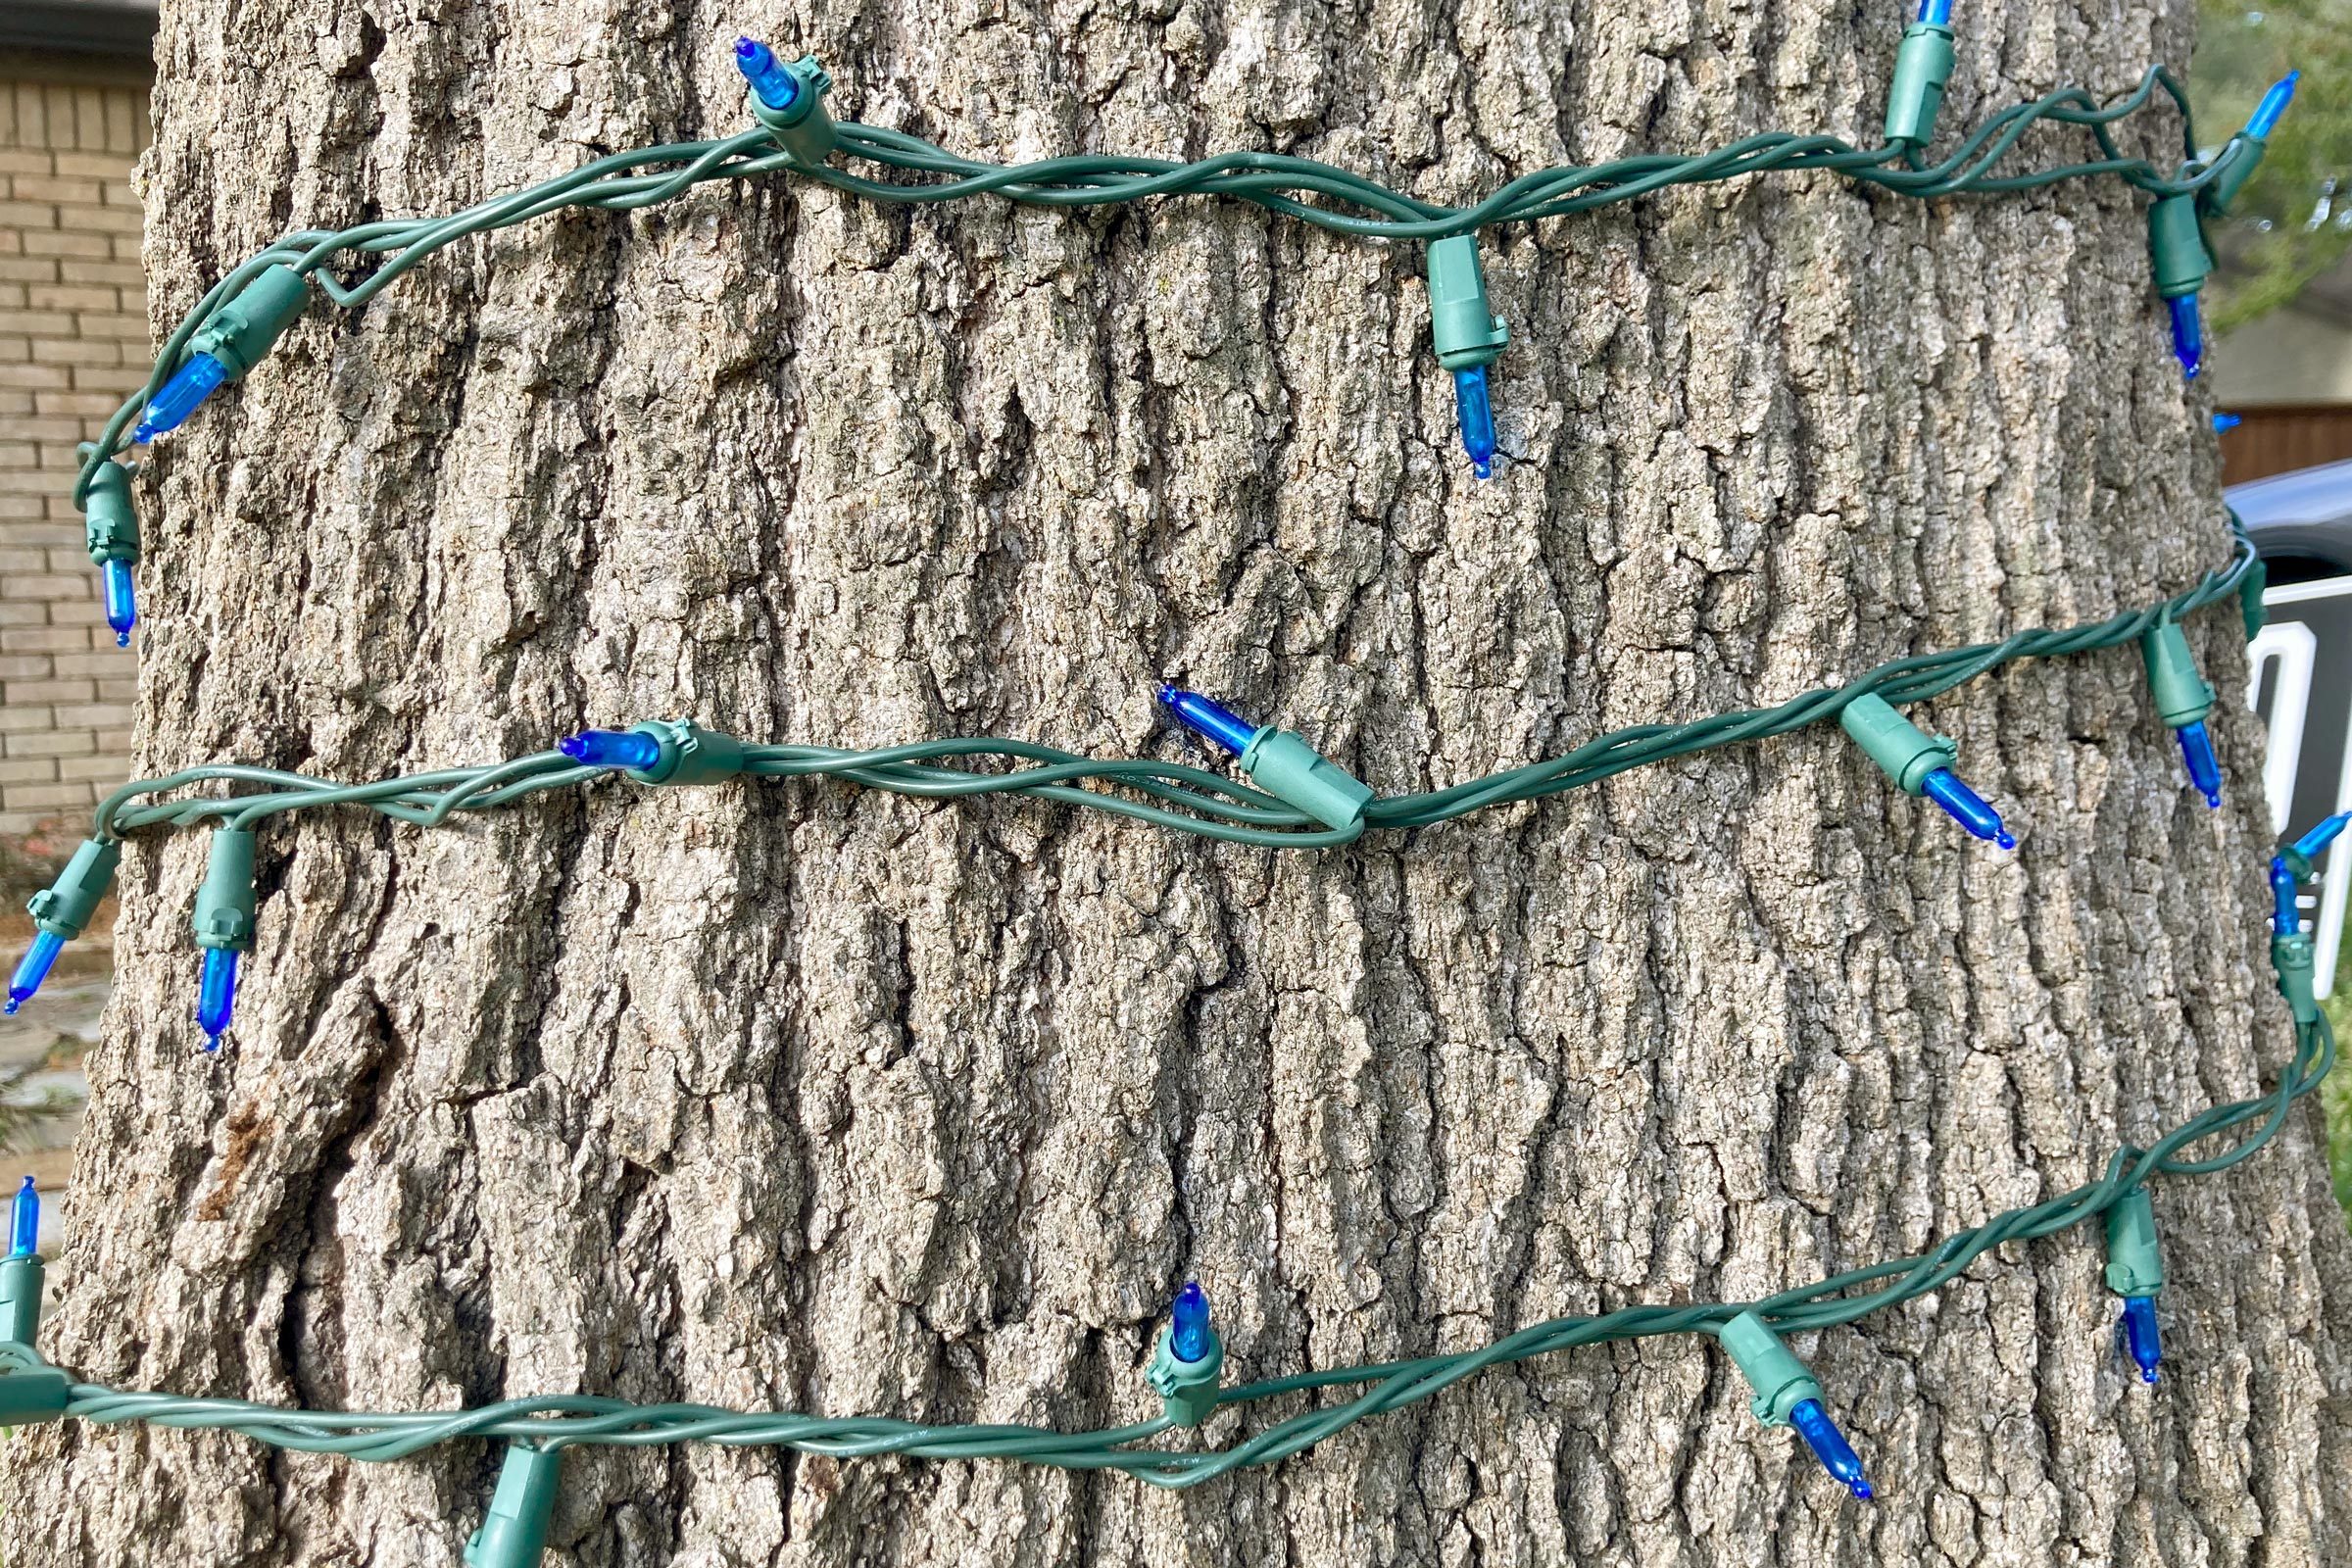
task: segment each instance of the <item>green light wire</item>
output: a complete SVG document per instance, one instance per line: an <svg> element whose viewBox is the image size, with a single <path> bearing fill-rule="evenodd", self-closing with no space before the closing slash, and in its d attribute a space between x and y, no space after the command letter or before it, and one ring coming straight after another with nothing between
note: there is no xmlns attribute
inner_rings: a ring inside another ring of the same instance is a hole
<svg viewBox="0 0 2352 1568"><path fill-rule="evenodd" d="M962 158L907 133L847 121L836 125L839 152L906 174L944 176L927 182L900 182L797 163L760 127L720 139L674 143L610 155L556 177L444 217L377 220L338 230L297 229L253 256L210 288L166 341L145 387L119 410L85 453L72 498L81 508L98 466L128 448L123 432L183 361L189 340L264 269L282 264L309 277L340 309L360 306L438 250L463 237L508 227L574 207L626 212L653 207L711 181L790 173L879 203L935 204L987 196L1055 209L1114 205L1160 197L1218 196L1242 199L1328 230L1389 240L1424 240L1589 211L1678 185L1707 183L1777 171L1834 172L1892 193L1922 199L2029 190L2076 179L2109 175L2157 198L2201 189L2216 172L2200 164L2185 91L2166 68L2152 65L2129 94L2103 106L2082 87L2068 87L1995 113L1933 166L1894 144L1865 151L1830 135L1759 134L1699 156L1639 155L1592 166L1565 166L1521 176L1475 205L1456 207L1420 200L1363 175L1313 159L1241 151L1187 164L1138 156L1081 155L1009 166ZM2146 107L2160 89L2180 111L2183 162L2171 173L2121 151L2110 127ZM2009 175L1996 171L2029 130L2042 122L2087 128L2101 153L2097 159ZM348 285L326 269L339 258L380 261L370 272Z"/></svg>
<svg viewBox="0 0 2352 1568"><path fill-rule="evenodd" d="M311 1411L223 1398L198 1398L74 1383L64 1415L107 1426L128 1423L234 1433L275 1447L379 1462L403 1459L449 1441L505 1439L551 1448L578 1446L646 1446L694 1442L736 1447L781 1446L839 1459L893 1454L938 1460L1013 1459L1067 1470L1116 1470L1162 1489L1190 1488L1233 1471L1279 1462L1368 1417L1419 1402L1481 1371L1582 1346L1682 1333L1714 1333L1740 1311L1753 1309L1785 1334L1839 1326L1940 1289L1994 1247L2052 1236L2096 1218L2152 1176L2209 1174L2247 1158L2277 1136L2293 1102L2315 1089L2333 1063L2335 1037L2323 1014L2298 1030L2295 1055L2271 1094L2218 1105L2186 1119L2145 1150L2119 1149L2100 1179L2037 1204L2011 1209L1920 1254L1846 1272L1758 1301L1633 1307L1598 1316L1559 1317L1511 1333L1472 1351L1297 1374L1218 1391L1219 1406L1238 1406L1317 1390L1371 1385L1365 1393L1282 1419L1223 1448L1190 1451L1133 1447L1169 1430L1167 1418L1092 1431L1066 1432L1022 1424L942 1425L869 1417L828 1418L786 1412L742 1412L686 1403L644 1405L588 1395L510 1399L470 1410L404 1413ZM2259 1118L2255 1131L2234 1147L2200 1161L2180 1157L2189 1146ZM29 1347L0 1344L0 1365L31 1372L49 1367Z"/></svg>
<svg viewBox="0 0 2352 1568"><path fill-rule="evenodd" d="M2243 526L2230 514L2230 558L2186 592L2147 608L2062 630L2031 628L1997 642L1893 660L1843 687L1815 689L1774 708L1736 710L1677 725L1638 725L1612 731L1562 755L1434 792L1378 798L1364 810L1364 826L1348 832L1326 828L1270 794L1196 766L1151 760L1101 760L1027 741L995 737L942 739L864 751L808 745L749 745L745 751L747 776L778 779L831 777L897 794L939 799L1015 793L1120 814L1204 838L1268 848L1316 850L1349 842L1371 829L1410 829L1444 822L1492 806L1557 795L1642 765L1787 733L1832 719L1865 692L1901 704L1933 698L2012 661L2086 653L2131 644L2162 620L2179 618L2236 593L2257 558ZM442 769L355 785L243 764L214 764L123 784L95 810L96 835L109 841L148 828L220 824L243 829L296 810L357 806L422 828L443 825L457 812L495 809L546 791L586 783L614 774L549 750L487 767ZM213 780L263 786L258 793L158 800L152 798ZM1002 758L1026 765L993 773L941 765L952 759ZM1142 799L1085 786L1091 782L1125 790Z"/></svg>

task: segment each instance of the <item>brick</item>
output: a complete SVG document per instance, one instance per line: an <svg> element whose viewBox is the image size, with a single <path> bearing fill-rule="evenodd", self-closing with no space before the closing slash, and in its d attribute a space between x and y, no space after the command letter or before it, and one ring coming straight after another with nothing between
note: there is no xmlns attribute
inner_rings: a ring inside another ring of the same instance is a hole
<svg viewBox="0 0 2352 1568"><path fill-rule="evenodd" d="M23 254L106 259L117 254L107 234L73 231L56 231L53 224L46 227L28 230L22 235Z"/></svg>
<svg viewBox="0 0 2352 1568"><path fill-rule="evenodd" d="M58 149L49 154L55 174L95 178L104 181L127 181L134 161L133 157L110 152Z"/></svg>
<svg viewBox="0 0 2352 1568"><path fill-rule="evenodd" d="M84 627L103 623L103 607L97 591L95 573L85 570L81 580L82 591L79 596L50 602L48 606L51 625Z"/></svg>
<svg viewBox="0 0 2352 1568"><path fill-rule="evenodd" d="M82 598L87 590L87 583L72 577L37 574L28 574L21 577L12 577L10 584L10 598L21 601L56 601Z"/></svg>
<svg viewBox="0 0 2352 1568"><path fill-rule="evenodd" d="M55 758L14 758L0 760L0 785L58 781L59 777L60 760Z"/></svg>
<svg viewBox="0 0 2352 1568"><path fill-rule="evenodd" d="M77 259L63 270L63 281L112 285L123 290L123 308L144 313L145 270L136 262L102 261L87 259ZM38 266L38 260L29 260L11 264L18 266Z"/></svg>
<svg viewBox="0 0 2352 1568"><path fill-rule="evenodd" d="M59 228L59 210L54 204L0 199L0 225L28 230L54 230ZM103 233L108 231L94 224L76 223L75 228Z"/></svg>
<svg viewBox="0 0 2352 1568"><path fill-rule="evenodd" d="M94 421L99 425L119 408L122 397L110 393L52 391L43 390L29 393L34 412L49 416L71 416L83 421ZM7 384L0 379L0 386Z"/></svg>
<svg viewBox="0 0 2352 1568"><path fill-rule="evenodd" d="M51 629L48 624L45 604L25 603L0 598L0 651L11 651L8 638L31 633L47 634ZM28 648L41 646L27 643Z"/></svg>
<svg viewBox="0 0 2352 1568"><path fill-rule="evenodd" d="M12 707L21 704L88 703L96 698L95 684L87 679L36 681L11 681L0 684L0 701Z"/></svg>
<svg viewBox="0 0 2352 1568"><path fill-rule="evenodd" d="M111 309L105 313L86 313L78 316L79 334L84 338L125 340L145 344L149 339L149 328L144 315L123 314ZM0 310L0 320L4 320L9 313Z"/></svg>
<svg viewBox="0 0 2352 1568"><path fill-rule="evenodd" d="M61 203L55 208L53 221L45 225L73 232L92 232L104 234L140 234L143 230L143 211L136 208L114 208L88 203ZM11 205L24 205L0 203L0 213Z"/></svg>
<svg viewBox="0 0 2352 1568"><path fill-rule="evenodd" d="M0 800L8 809L33 811L64 808L90 804L92 797L88 786L80 784L33 784L0 789Z"/></svg>
<svg viewBox="0 0 2352 1568"><path fill-rule="evenodd" d="M14 654L38 652L43 654L72 653L87 646L87 631L81 627L62 627L44 623L39 625L0 626L0 653Z"/></svg>
<svg viewBox="0 0 2352 1568"><path fill-rule="evenodd" d="M0 257L0 279L22 283L47 283L57 281L60 275L60 264L56 258ZM92 262L82 265L112 267L120 264Z"/></svg>
<svg viewBox="0 0 2352 1568"><path fill-rule="evenodd" d="M34 310L122 313L123 306L120 290L114 287L83 282L71 282L59 284L33 285L26 289L26 303Z"/></svg>
<svg viewBox="0 0 2352 1568"><path fill-rule="evenodd" d="M36 550L10 549L0 552L0 581L12 581L22 574L31 574L41 572L47 564L43 552Z"/></svg>
<svg viewBox="0 0 2352 1568"><path fill-rule="evenodd" d="M16 199L43 202L104 204L106 183L98 179L47 177L32 175L17 175L10 180L11 196Z"/></svg>
<svg viewBox="0 0 2352 1568"><path fill-rule="evenodd" d="M97 753L95 736L87 731L60 731L54 725L45 731L8 735L4 739L5 753L8 758L85 756Z"/></svg>
<svg viewBox="0 0 2352 1568"><path fill-rule="evenodd" d="M23 364L0 364L0 387L35 389L63 389L72 385L72 371L68 366L26 363Z"/></svg>
<svg viewBox="0 0 2352 1568"><path fill-rule="evenodd" d="M79 676L110 677L125 673L128 667L128 655L110 648L105 652L61 653L54 656L55 675L61 679ZM130 722L127 710L120 713L108 713L83 721L94 727L102 724ZM65 710L60 708L60 723L69 722L62 716Z"/></svg>
<svg viewBox="0 0 2352 1568"><path fill-rule="evenodd" d="M36 732L44 733L54 729L53 711L47 705L8 704L0 706L0 737Z"/></svg>
<svg viewBox="0 0 2352 1568"><path fill-rule="evenodd" d="M0 334L22 334L33 337L74 335L75 328L74 318L69 312L19 310L0 310Z"/></svg>
<svg viewBox="0 0 2352 1568"><path fill-rule="evenodd" d="M135 707L128 703L110 704L60 705L55 708L55 723L62 729L127 729L135 720ZM104 659L112 667L121 668L133 659L128 652L110 647L105 653L77 656L86 659Z"/></svg>
<svg viewBox="0 0 2352 1568"><path fill-rule="evenodd" d="M38 681L48 679L54 672L52 666L53 656L48 654L0 654L0 681Z"/></svg>
<svg viewBox="0 0 2352 1568"><path fill-rule="evenodd" d="M128 747L115 749L102 748L90 757L55 760L60 782L84 782L103 786L97 793L104 793L125 780L127 767L126 761Z"/></svg>
<svg viewBox="0 0 2352 1568"><path fill-rule="evenodd" d="M134 704L139 694L136 673L125 673L116 677L102 679L96 682L96 697L101 703ZM117 653L119 666L126 670L134 670L135 666L128 655Z"/></svg>
<svg viewBox="0 0 2352 1568"><path fill-rule="evenodd" d="M47 175L58 172L57 156L45 148L12 148L0 150L0 173L11 175Z"/></svg>

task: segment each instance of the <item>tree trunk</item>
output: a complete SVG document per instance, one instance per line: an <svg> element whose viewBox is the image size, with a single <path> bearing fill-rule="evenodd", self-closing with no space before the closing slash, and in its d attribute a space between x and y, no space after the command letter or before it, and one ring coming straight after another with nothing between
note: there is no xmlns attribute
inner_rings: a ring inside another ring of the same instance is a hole
<svg viewBox="0 0 2352 1568"><path fill-rule="evenodd" d="M2001 669L1930 707L2024 840L2005 858L1895 791L1830 725L1331 854L1236 850L1023 798L930 804L831 783L654 791L615 781L427 833L347 811L264 830L260 933L230 1049L199 1054L187 923L204 835L143 836L122 861L122 982L99 1052L47 1353L96 1381L334 1408L426 1409L568 1391L826 1413L1098 1426L1156 1412L1141 1373L1174 1288L1204 1281L1238 1379L1467 1348L1557 1313L1765 1295L1893 1254L2097 1175L2112 1150L2273 1080L2291 1046L2263 956L2259 733L2231 700L2215 716L2231 796L2204 811L2125 651ZM2225 558L2205 403L2183 393L2149 287L2143 201L2112 181L1932 206L1783 175L1488 237L1487 277L1514 337L1498 368L1499 476L1472 480L1428 338L1418 249L1336 238L1235 203L1170 201L1103 213L880 208L792 178L706 189L645 216L574 215L453 246L356 316L316 308L270 361L153 455L139 770L235 759L353 779L519 756L580 726L684 713L749 738L860 745L998 732L1102 756L1182 755L1151 700L1168 673L1302 731L1386 793L1445 786L1626 725L1778 701L1904 654L2136 609ZM576 1563L2322 1563L2348 1551L2346 1240L2310 1113L2229 1175L2159 1183L2169 1378L2149 1391L2115 1368L2098 1227L1990 1255L1931 1299L1796 1341L1881 1491L1849 1502L1697 1336L1567 1352L1481 1376L1285 1462L1182 1493L1002 1463L834 1461L702 1447L574 1452L550 1560ZM177 0L166 7L146 214L158 325L283 229L450 210L617 149L750 124L726 47L738 27L824 55L841 113L984 156L1293 149L1456 201L1546 165L1819 127L1872 141L1901 20L1887 7L1176 5L949 11ZM499 1453L474 1442L377 1466L274 1452L239 1438L64 1423L16 1440L7 1564L448 1564L481 1515ZM2070 79L2108 97L2191 45L2189 6L1964 8L1946 134ZM2235 616L2207 612L2189 631L2217 687L2243 689ZM2044 129L2029 155L2074 158L2080 135Z"/></svg>

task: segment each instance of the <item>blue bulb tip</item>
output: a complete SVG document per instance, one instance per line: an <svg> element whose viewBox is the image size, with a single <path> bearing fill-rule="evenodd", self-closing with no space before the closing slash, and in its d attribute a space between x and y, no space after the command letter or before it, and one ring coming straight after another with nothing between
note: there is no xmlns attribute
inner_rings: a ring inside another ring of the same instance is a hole
<svg viewBox="0 0 2352 1568"><path fill-rule="evenodd" d="M2230 413L2218 413L2213 416L2212 425L2216 433L2224 433L2238 426L2243 422L2242 416Z"/></svg>
<svg viewBox="0 0 2352 1568"><path fill-rule="evenodd" d="M655 737L641 732L590 729L559 741L559 748L565 756L586 765L642 771L655 767L661 760L661 744Z"/></svg>
<svg viewBox="0 0 2352 1568"><path fill-rule="evenodd" d="M237 978L238 953L231 949L205 949L203 957L196 1019L207 1038L206 1051L217 1051L220 1040L229 1027L233 1015Z"/></svg>
<svg viewBox="0 0 2352 1568"><path fill-rule="evenodd" d="M178 368L148 405L133 434L134 442L143 443L178 427L227 378L224 365L210 354L197 354Z"/></svg>
<svg viewBox="0 0 2352 1568"><path fill-rule="evenodd" d="M739 71L764 106L772 110L782 110L790 107L799 96L799 83L782 66L765 43L746 37L739 37L735 47L735 59Z"/></svg>
<svg viewBox="0 0 2352 1568"><path fill-rule="evenodd" d="M1496 445L1486 368L1482 366L1454 371L1458 423L1462 442L1477 476L1483 479L1492 476Z"/></svg>
<svg viewBox="0 0 2352 1568"><path fill-rule="evenodd" d="M2274 858L2270 872L2270 882L2274 899L2273 930L2276 935L2293 936L2300 930L2301 920L2299 907L2297 879L2283 858Z"/></svg>
<svg viewBox="0 0 2352 1568"><path fill-rule="evenodd" d="M1921 782L1922 792L1975 837L1994 844L2002 850L2014 850L2016 839L2006 828L1998 812L1979 796L1949 769L1936 769Z"/></svg>
<svg viewBox="0 0 2352 1568"><path fill-rule="evenodd" d="M2161 1363L2161 1343L2153 1297L2138 1296L2127 1298L2118 1324L2119 1344L2137 1368L2144 1383L2152 1385L2158 1382Z"/></svg>
<svg viewBox="0 0 2352 1568"><path fill-rule="evenodd" d="M65 937L51 931L38 930L11 978L5 1012L14 1015L23 1003L36 994L50 972L65 944Z"/></svg>
<svg viewBox="0 0 2352 1568"><path fill-rule="evenodd" d="M2218 808L2222 801L2222 779L2218 761L2206 724L2199 719L2183 726L2177 731L2186 769L2193 785L2204 798L2209 808Z"/></svg>
<svg viewBox="0 0 2352 1568"><path fill-rule="evenodd" d="M2245 134L2257 138L2267 138L2292 101L2300 74L2296 69L2268 89L2246 124Z"/></svg>
<svg viewBox="0 0 2352 1568"><path fill-rule="evenodd" d="M2176 356L2182 368L2185 378L2194 380L2201 370L2203 344L2198 297L2194 292L2170 298L2167 303L2171 318L2172 334Z"/></svg>
<svg viewBox="0 0 2352 1568"><path fill-rule="evenodd" d="M10 1256L16 1258L31 1256L37 1251L39 1216L39 1199L35 1178L26 1174L14 1200L12 1219L12 1243Z"/></svg>
<svg viewBox="0 0 2352 1568"><path fill-rule="evenodd" d="M2332 815L2317 824L2297 841L2293 847L2295 852L2308 859L2315 859L2352 824L2352 809Z"/></svg>
<svg viewBox="0 0 2352 1568"><path fill-rule="evenodd" d="M1175 1298L1171 1309L1170 1350L1177 1359L1189 1363L1198 1362L1208 1353L1210 1313L1206 1297L1197 1281L1188 1281Z"/></svg>
<svg viewBox="0 0 2352 1568"><path fill-rule="evenodd" d="M1874 1492L1864 1472L1860 1459L1818 1400L1804 1399L1789 1409L1788 1418L1829 1473L1847 1487L1852 1495L1861 1500L1871 1500Z"/></svg>
<svg viewBox="0 0 2352 1568"><path fill-rule="evenodd" d="M1158 699L1185 725L1224 750L1238 756L1247 751L1258 728L1243 719L1219 703L1200 694L1169 684L1162 684Z"/></svg>
<svg viewBox="0 0 2352 1568"><path fill-rule="evenodd" d="M108 560L101 564L102 591L107 622L117 635L118 646L127 646L137 619L134 579L130 562L122 560Z"/></svg>

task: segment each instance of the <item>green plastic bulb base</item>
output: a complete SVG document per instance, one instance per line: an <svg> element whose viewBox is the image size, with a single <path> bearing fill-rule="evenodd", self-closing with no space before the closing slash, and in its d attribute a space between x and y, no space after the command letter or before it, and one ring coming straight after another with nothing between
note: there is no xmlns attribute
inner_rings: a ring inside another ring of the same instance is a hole
<svg viewBox="0 0 2352 1568"><path fill-rule="evenodd" d="M2153 278L2159 295L2167 300L2199 292L2213 267L2202 233L2195 194L2186 193L2158 199L2150 208L2149 226Z"/></svg>
<svg viewBox="0 0 2352 1568"><path fill-rule="evenodd" d="M66 1373L53 1367L33 1370L15 1370L0 1375L0 1428L13 1428L55 1420L61 1417L69 1401L71 1383Z"/></svg>
<svg viewBox="0 0 2352 1568"><path fill-rule="evenodd" d="M1361 827L1365 808L1375 797L1373 790L1313 750L1300 735L1268 725L1255 732L1240 760L1240 768L1259 787L1333 829L1351 831Z"/></svg>
<svg viewBox="0 0 2352 1568"><path fill-rule="evenodd" d="M35 894L26 906L39 931L67 940L78 938L87 927L110 887L122 854L121 841L84 840L51 886Z"/></svg>
<svg viewBox="0 0 2352 1568"><path fill-rule="evenodd" d="M1851 702L1840 714L1841 727L1900 789L1915 796L1923 794L1924 780L1934 771L1953 767L1958 758L1957 744L1948 737L1931 737L1913 725L1881 697L1867 693Z"/></svg>
<svg viewBox="0 0 2352 1568"><path fill-rule="evenodd" d="M1209 1417L1217 1402L1223 1355L1221 1339L1210 1327L1206 1351L1200 1359L1187 1363L1176 1356L1173 1349L1173 1327L1164 1328L1147 1372L1148 1385L1162 1396L1166 1418L1183 1427L1198 1427Z"/></svg>
<svg viewBox="0 0 2352 1568"><path fill-rule="evenodd" d="M2238 592L2246 641L2250 643L2259 636L2267 623L2267 607L2265 600L2268 584L2267 564L2257 559L2239 581Z"/></svg>
<svg viewBox="0 0 2352 1568"><path fill-rule="evenodd" d="M464 1549L463 1560L473 1568L536 1568L545 1547L561 1479L562 1452L515 1443L508 1446L492 1500L482 1522Z"/></svg>
<svg viewBox="0 0 2352 1568"><path fill-rule="evenodd" d="M1954 64L1953 32L1948 26L1917 21L1906 29L1897 53L1884 123L1886 141L1896 146L1923 147L1933 140L1936 122Z"/></svg>
<svg viewBox="0 0 2352 1568"><path fill-rule="evenodd" d="M192 922L199 948L250 952L254 936L256 904L255 875L256 840L251 829L216 828L211 836L206 876L197 893Z"/></svg>
<svg viewBox="0 0 2352 1568"><path fill-rule="evenodd" d="M2183 631L2178 623L2167 619L2143 635L2140 645L2151 692L2163 723L2176 730L2204 718L2216 702L2216 692L2199 674Z"/></svg>
<svg viewBox="0 0 2352 1568"><path fill-rule="evenodd" d="M45 1281L45 1264L37 1254L0 1260L0 1340L31 1347L36 1344Z"/></svg>
<svg viewBox="0 0 2352 1568"><path fill-rule="evenodd" d="M2237 195L2258 170L2267 152L2267 139L2241 132L2228 142L2214 161L2216 172L2199 193L2202 209L2214 218L2227 216Z"/></svg>
<svg viewBox="0 0 2352 1568"><path fill-rule="evenodd" d="M823 102L834 81L812 54L781 66L800 89L789 106L781 110L768 108L756 93L750 95L751 112L794 162L807 168L822 164L837 144L836 126Z"/></svg>
<svg viewBox="0 0 2352 1568"><path fill-rule="evenodd" d="M308 284L304 277L286 266L276 265L266 269L188 341L188 355L209 354L222 365L228 380L241 379L273 346L286 329L300 317L308 303Z"/></svg>
<svg viewBox="0 0 2352 1568"><path fill-rule="evenodd" d="M1719 1339L1754 1392L1750 1406L1755 1417L1769 1428L1788 1425L1790 1410L1806 1399L1820 1400L1822 1392L1816 1379L1762 1319L1751 1310L1738 1315L1722 1327Z"/></svg>
<svg viewBox="0 0 2352 1568"><path fill-rule="evenodd" d="M2279 990L2288 1003L2294 1020L2300 1026L2316 1025L2322 1014L2316 996L2316 960L2314 939L2308 932L2291 935L2273 934L2272 958Z"/></svg>
<svg viewBox="0 0 2352 1568"><path fill-rule="evenodd" d="M2154 1297L2165 1284L2150 1195L2144 1188L2134 1188L2105 1212L2108 1259L2105 1277L2109 1290L2122 1297Z"/></svg>
<svg viewBox="0 0 2352 1568"><path fill-rule="evenodd" d="M83 500L86 549L93 565L119 560L135 564L140 560L140 537L128 467L109 460L97 466Z"/></svg>
<svg viewBox="0 0 2352 1568"><path fill-rule="evenodd" d="M651 736L660 747L660 757L650 768L625 770L630 778L642 783L685 786L708 784L740 774L745 766L745 748L739 740L723 733L701 728L688 719L650 721L633 726L631 732Z"/></svg>
<svg viewBox="0 0 2352 1568"><path fill-rule="evenodd" d="M1493 364L1508 341L1508 325L1490 310L1475 237L1459 235L1431 242L1427 247L1426 264L1434 345L1441 366L1449 372Z"/></svg>

